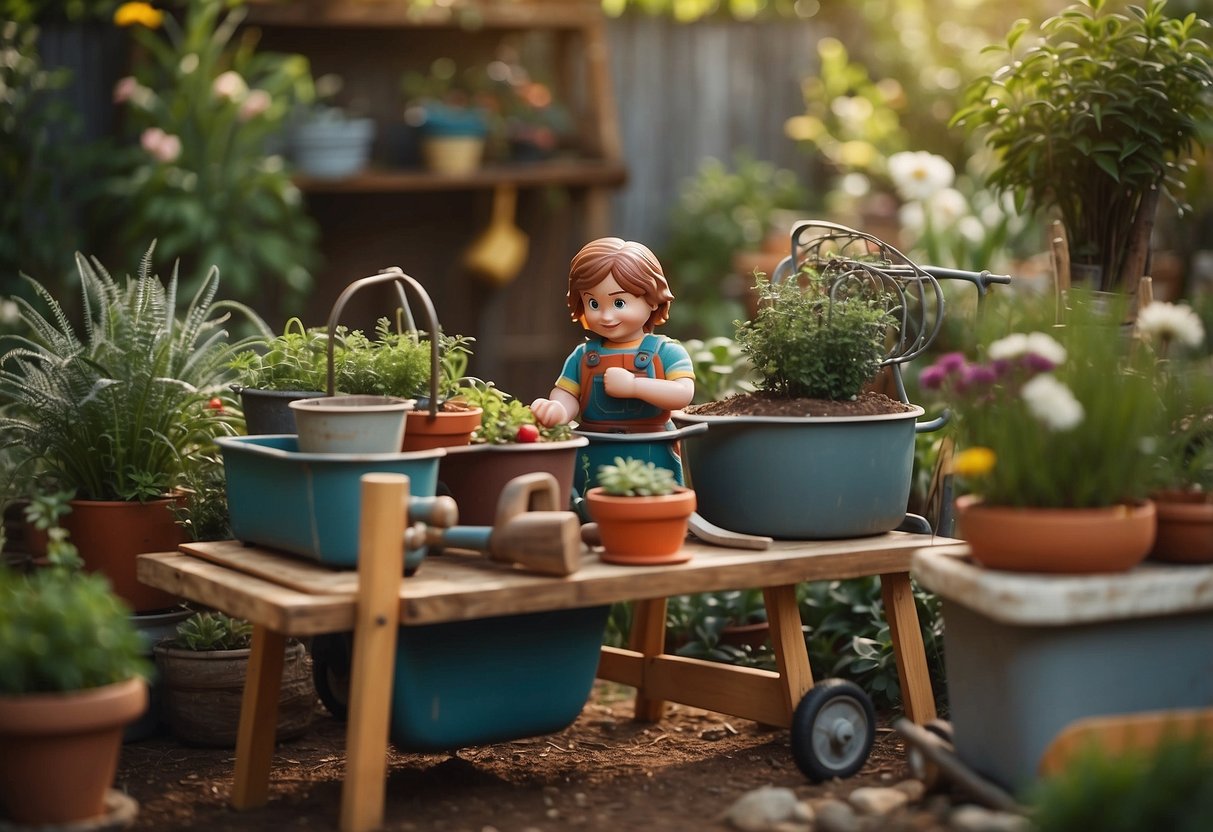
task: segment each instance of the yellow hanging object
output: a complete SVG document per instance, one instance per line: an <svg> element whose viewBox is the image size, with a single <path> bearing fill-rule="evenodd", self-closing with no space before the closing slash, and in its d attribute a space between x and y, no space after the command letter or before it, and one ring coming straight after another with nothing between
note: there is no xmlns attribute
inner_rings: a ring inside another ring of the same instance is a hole
<svg viewBox="0 0 1213 832"><path fill-rule="evenodd" d="M487 228L468 248L464 257L464 266L479 279L494 286L505 286L517 277L526 261L529 247L529 238L515 223L517 192L515 185L498 185L494 192L491 219Z"/></svg>

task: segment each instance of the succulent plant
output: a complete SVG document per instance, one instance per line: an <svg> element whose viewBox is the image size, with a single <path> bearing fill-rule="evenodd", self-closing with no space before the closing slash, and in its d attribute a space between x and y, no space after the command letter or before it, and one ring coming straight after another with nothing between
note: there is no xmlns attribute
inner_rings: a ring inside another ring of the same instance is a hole
<svg viewBox="0 0 1213 832"><path fill-rule="evenodd" d="M630 457L626 458L616 457L613 464L599 466L597 481L604 493L614 496L659 496L671 494L678 488L673 471L656 466L652 461L644 461Z"/></svg>

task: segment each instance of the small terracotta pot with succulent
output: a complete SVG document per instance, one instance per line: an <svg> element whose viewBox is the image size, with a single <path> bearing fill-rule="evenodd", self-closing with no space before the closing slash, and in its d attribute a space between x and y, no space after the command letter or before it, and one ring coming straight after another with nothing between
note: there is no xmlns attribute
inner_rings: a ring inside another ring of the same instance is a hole
<svg viewBox="0 0 1213 832"><path fill-rule="evenodd" d="M614 464L599 466L597 478L599 486L589 489L586 495L587 508L598 529L598 534L604 549L600 559L607 562L628 565L656 565L685 562L691 555L683 550L689 519L696 507L696 495L691 489L678 485L672 471L641 460L617 457Z"/></svg>

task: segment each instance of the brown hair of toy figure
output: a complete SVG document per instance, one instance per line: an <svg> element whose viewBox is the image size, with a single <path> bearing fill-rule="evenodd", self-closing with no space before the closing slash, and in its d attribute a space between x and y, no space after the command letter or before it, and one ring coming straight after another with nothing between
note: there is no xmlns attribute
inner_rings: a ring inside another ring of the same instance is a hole
<svg viewBox="0 0 1213 832"><path fill-rule="evenodd" d="M674 297L669 288L660 263L650 249L642 244L615 237L605 237L587 243L573 258L570 269L567 301L572 320L585 326L583 292L591 289L611 275L621 288L632 294L643 297L648 304L654 308L644 327L645 333L668 321L670 304Z"/></svg>

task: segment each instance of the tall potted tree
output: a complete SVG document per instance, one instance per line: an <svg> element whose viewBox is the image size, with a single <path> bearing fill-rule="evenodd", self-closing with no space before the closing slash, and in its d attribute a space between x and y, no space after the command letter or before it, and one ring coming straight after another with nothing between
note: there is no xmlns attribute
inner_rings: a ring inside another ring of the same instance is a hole
<svg viewBox="0 0 1213 832"><path fill-rule="evenodd" d="M1095 269L1089 288L1134 292L1149 260L1150 237L1159 200L1164 194L1183 209L1182 178L1192 161L1185 158L1213 114L1207 91L1213 83L1213 53L1208 38L1209 24L1192 13L1181 19L1166 16L1164 0L1156 0L1121 11L1108 10L1104 0L1082 0L1043 22L1032 39L1030 22L1021 19L1009 32L1004 45L1006 64L971 84L965 105L951 121L981 135L1000 156L988 180L995 187L1014 196L1018 207L1057 212L1067 231L1072 263Z"/></svg>
<svg viewBox="0 0 1213 832"><path fill-rule="evenodd" d="M37 281L29 280L47 312L18 297L23 334L6 336L0 358L0 447L7 449L14 466L6 473L36 490L75 491L71 513L62 520L79 547L87 570L104 572L118 592L138 613L173 606L174 597L139 583L135 575L135 554L174 548L185 539L171 512L191 466L214 464L213 439L235 433L233 410L223 397L230 359L246 342L228 340L224 327L234 311L265 329L256 314L239 303L216 301L219 275L213 266L184 309L178 309L176 268L167 284L151 273L149 249L136 276L117 282L98 261L77 255L85 321L81 333L72 325L60 302Z"/></svg>

